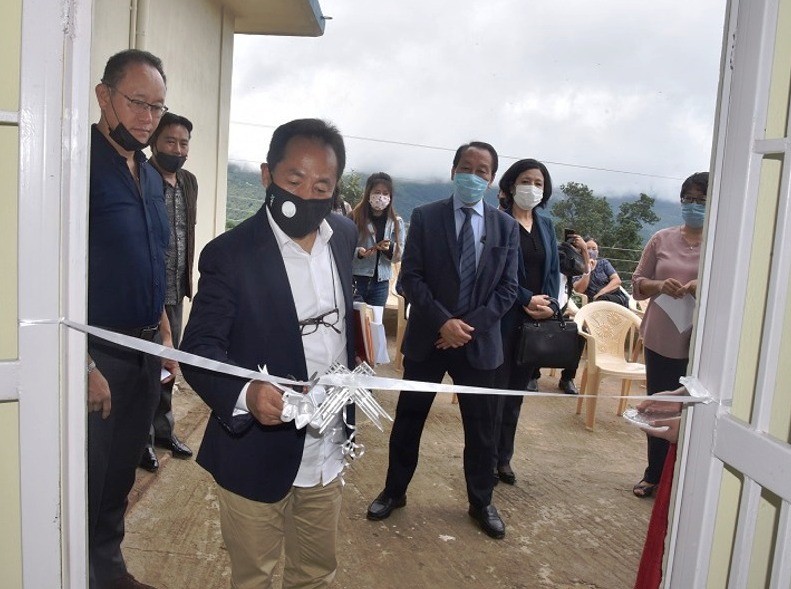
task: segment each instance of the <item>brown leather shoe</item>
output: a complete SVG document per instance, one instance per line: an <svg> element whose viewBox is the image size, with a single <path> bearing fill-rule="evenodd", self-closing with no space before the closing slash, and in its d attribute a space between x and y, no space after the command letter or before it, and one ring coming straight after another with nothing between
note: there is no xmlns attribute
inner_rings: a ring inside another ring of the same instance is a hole
<svg viewBox="0 0 791 589"><path fill-rule="evenodd" d="M514 485L516 481L516 477L509 463L497 467L497 477L505 483L510 485Z"/></svg>
<svg viewBox="0 0 791 589"><path fill-rule="evenodd" d="M103 584L103 589L156 589L158 588L137 581L131 574L127 572L121 577L104 585Z"/></svg>

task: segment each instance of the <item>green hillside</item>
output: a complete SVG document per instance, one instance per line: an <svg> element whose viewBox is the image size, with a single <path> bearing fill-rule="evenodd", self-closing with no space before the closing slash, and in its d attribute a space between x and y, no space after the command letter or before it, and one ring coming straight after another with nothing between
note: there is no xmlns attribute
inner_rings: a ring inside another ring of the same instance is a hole
<svg viewBox="0 0 791 589"><path fill-rule="evenodd" d="M260 178L260 171L247 169L231 164L228 168L228 191L226 227L231 227L255 213L262 205L265 194ZM398 213L408 221L414 208L422 204L449 197L452 191L452 183L436 181L430 182L406 181L394 179L395 185L394 204ZM657 224L643 228L641 234L645 242L656 230L681 223L679 203L656 199L654 210L660 220ZM613 211L617 212L621 203L636 200L640 195L616 195L606 197ZM495 206L497 190L489 189L485 197L486 201ZM564 198L559 191L553 195L553 199ZM574 228L584 233L585 228Z"/></svg>

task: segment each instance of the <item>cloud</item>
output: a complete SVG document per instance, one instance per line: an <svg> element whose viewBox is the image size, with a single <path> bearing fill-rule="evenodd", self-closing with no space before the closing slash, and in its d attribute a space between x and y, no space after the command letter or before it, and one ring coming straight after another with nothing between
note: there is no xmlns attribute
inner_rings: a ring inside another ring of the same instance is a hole
<svg viewBox="0 0 791 589"><path fill-rule="evenodd" d="M348 167L365 172L383 170L404 178L448 178L453 151L459 144L476 138L491 142L504 157L502 170L516 158L531 157L546 161L557 183L572 180L588 183L597 193L648 192L664 198L676 198L680 180L586 169L591 167L681 178L709 166L725 6L712 0L660 0L646 4L622 0L531 2L520 0L490 0L483 4L447 0L351 1L321 0L323 14L331 16L324 36L316 39L236 36L230 158L258 162L263 158L273 127L297 117L315 116L332 120L347 137ZM434 146L438 149L368 141L352 137Z"/></svg>

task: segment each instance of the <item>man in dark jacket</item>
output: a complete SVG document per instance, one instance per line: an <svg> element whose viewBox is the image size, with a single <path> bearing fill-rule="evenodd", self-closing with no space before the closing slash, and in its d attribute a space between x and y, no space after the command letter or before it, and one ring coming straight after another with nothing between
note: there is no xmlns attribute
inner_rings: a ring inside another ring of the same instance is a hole
<svg viewBox="0 0 791 589"><path fill-rule="evenodd" d="M178 347L181 339L184 296L192 299L192 272L194 256L196 212L198 186L196 177L182 167L187 160L193 124L185 117L167 111L162 117L151 139L151 148L153 156L150 161L162 177L170 232L170 239L166 259L166 275L165 310L170 323L173 346ZM172 410L172 398L175 375L163 375L160 397L151 428L151 438L140 460L141 467L152 472L157 470L159 464L153 445L170 450L174 457L187 459L192 456L192 451L176 435L174 429L175 422Z"/></svg>
<svg viewBox="0 0 791 589"><path fill-rule="evenodd" d="M483 195L494 179L498 164L497 153L489 143L473 142L458 147L451 170L455 193L450 198L418 207L413 212L400 271L401 285L412 307L402 346L405 379L440 383L447 372L457 385L493 387L495 371L504 361L499 319L509 310L517 295L518 227L513 218L483 202ZM470 515L487 535L499 539L505 536L505 526L492 502L495 418L498 401L495 395L458 394L465 435L464 467ZM389 443L389 465L384 489L368 508L367 517L372 520L386 519L395 509L405 506L407 488L417 467L421 434L434 397L431 393L401 391Z"/></svg>
<svg viewBox="0 0 791 589"><path fill-rule="evenodd" d="M270 374L307 381L309 373L324 374L333 363L354 364L354 337L352 303L352 262L358 233L351 219L331 213L333 191L344 170L345 154L343 139L335 128L317 119L301 119L282 125L273 134L266 163L262 164L262 181L266 189L265 205L252 217L208 243L200 255L200 279L182 344L184 351L254 370L265 366ZM183 376L213 411L196 461L216 479L223 540L230 556L233 587L269 587L280 553L285 550L284 587L326 587L332 582L337 568L336 535L340 515L345 424L353 424L353 413L340 417L323 433L310 426L298 430L292 421L283 423L281 391L269 383L255 382L182 365ZM319 385L307 393L320 404L326 393Z"/></svg>

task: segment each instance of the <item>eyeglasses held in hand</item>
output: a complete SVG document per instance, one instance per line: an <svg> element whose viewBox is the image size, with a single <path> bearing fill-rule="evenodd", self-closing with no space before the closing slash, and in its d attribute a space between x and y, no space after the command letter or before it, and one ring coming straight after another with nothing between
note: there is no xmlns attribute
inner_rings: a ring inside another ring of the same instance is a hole
<svg viewBox="0 0 791 589"><path fill-rule="evenodd" d="M336 326L339 321L339 310L337 307L316 317L303 320L299 322L301 336L306 336L311 335L317 331L320 325L331 328L338 334L342 333Z"/></svg>

